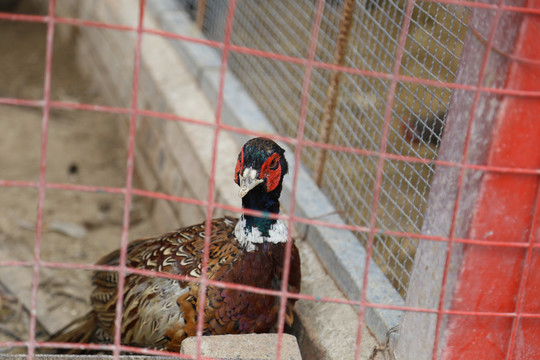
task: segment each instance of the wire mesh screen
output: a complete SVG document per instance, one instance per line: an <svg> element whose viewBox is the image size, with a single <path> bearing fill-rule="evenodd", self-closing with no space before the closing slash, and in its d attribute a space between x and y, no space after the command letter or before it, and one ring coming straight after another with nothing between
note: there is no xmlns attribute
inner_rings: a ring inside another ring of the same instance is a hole
<svg viewBox="0 0 540 360"><path fill-rule="evenodd" d="M307 140L375 152L381 150L394 154L435 160L444 127L444 120L451 93L450 89L413 83L398 83L393 101L388 140L384 149L380 149L388 96L391 84L388 79L340 73L318 68L314 70L311 80L305 132ZM316 53L317 61L370 71L391 74L395 65L395 56L407 1L326 1ZM466 28L468 10L454 5L417 1L414 6L399 71L400 75L451 83L455 77ZM233 27L232 44L297 57L306 57L316 3L312 1L245 1L239 1ZM357 225L369 225L377 164L377 157L341 152L324 153L321 149L305 148L302 159L346 222ZM244 84L280 135L294 136L297 128L297 116L300 103L304 70L302 66L233 52L230 58L230 67ZM417 233L421 228L434 167L425 163L385 160L380 200L377 212L377 228ZM405 296L417 242L408 238L378 234L374 244L374 259L401 295ZM212 40L223 41L227 1L213 0L202 2L184 0L184 5L196 13L203 31ZM366 244L368 233L358 233L359 240Z"/></svg>

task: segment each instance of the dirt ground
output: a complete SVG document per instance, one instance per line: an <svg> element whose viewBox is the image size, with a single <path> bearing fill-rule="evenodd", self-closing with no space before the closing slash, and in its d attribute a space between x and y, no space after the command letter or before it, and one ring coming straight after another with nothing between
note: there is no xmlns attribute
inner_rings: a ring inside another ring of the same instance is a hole
<svg viewBox="0 0 540 360"><path fill-rule="evenodd" d="M118 132L118 122L127 120L117 115L89 112L53 109L50 114L47 154L46 180L50 182L121 187L125 185L126 157L125 144ZM120 245L124 196L100 193L89 193L60 190L46 190L44 206L44 229L42 239L41 259L45 261L83 263L91 264ZM38 100L42 99L45 74L46 24L0 21L0 97L7 97ZM43 113L41 108L0 105L0 180L38 181ZM44 268L40 272L37 316L40 325L37 336L43 338L49 333L58 330L70 320L88 310L90 286L88 271L63 271ZM0 187L0 261L13 260L32 260L34 255L36 209L38 192L36 188L13 187ZM32 275L31 268L11 267L0 267L0 341L23 341L28 339L28 309L30 302ZM69 40L56 35L54 42L51 100L104 104L105 100L80 73L75 64L75 45ZM140 199L135 198L131 210L132 220L129 239L152 234L151 225ZM23 1L17 11L23 13L37 13L35 8ZM3 348L0 353L14 350Z"/></svg>

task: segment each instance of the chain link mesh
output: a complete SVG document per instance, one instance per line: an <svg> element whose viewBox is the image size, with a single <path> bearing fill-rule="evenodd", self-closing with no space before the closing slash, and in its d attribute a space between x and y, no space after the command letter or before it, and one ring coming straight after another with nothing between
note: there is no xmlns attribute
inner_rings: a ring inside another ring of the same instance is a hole
<svg viewBox="0 0 540 360"><path fill-rule="evenodd" d="M401 75L446 82L454 81L465 34L468 10L457 6L427 1L416 1L400 68ZM306 58L316 2L312 0L251 1L241 0L237 5L232 37L233 44L301 58ZM450 89L411 83L398 83L393 105L389 139L385 152L435 160L444 127L444 120L451 93ZM379 152L390 80L341 73L334 110L330 116L331 124L328 140L330 144ZM275 128L278 134L295 137L302 88L303 66L236 53L231 53L230 68L243 83ZM320 163L319 149L306 148L301 160L313 174L322 173L320 186L348 224L369 226L377 161L376 157L340 152L328 152L326 160ZM382 73L392 73L406 1L370 0L355 3L350 33L346 42L344 66ZM434 169L433 165L391 160L385 160L380 200L377 212L377 228L414 233L420 231ZM394 236L376 235L373 258L401 295L405 296L416 247L415 239ZM332 71L316 68L312 76L305 134L307 140L323 141L321 120L324 115ZM344 1L326 1L315 60L327 63L334 63ZM204 11L203 31L210 39L221 41L228 1L208 0L204 9L200 9L196 0L182 0L195 18L195 11ZM366 244L368 233L358 233L359 240Z"/></svg>

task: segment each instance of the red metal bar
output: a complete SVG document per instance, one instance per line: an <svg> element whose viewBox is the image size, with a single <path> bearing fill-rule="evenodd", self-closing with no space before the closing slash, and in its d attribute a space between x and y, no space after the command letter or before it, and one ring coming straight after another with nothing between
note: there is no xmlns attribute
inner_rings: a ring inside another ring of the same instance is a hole
<svg viewBox="0 0 540 360"><path fill-rule="evenodd" d="M216 108L215 125L213 137L210 174L208 184L208 195L206 208L205 235L201 277L200 280L199 304L206 304L206 292L208 284L207 271L209 256L209 250L211 230L211 225L213 216L215 196L215 176L219 135L220 131L225 82L232 29L236 4L236 0L231 0L229 4L225 28L224 42L223 46L220 69L218 94ZM204 306L200 306L198 310L196 351L196 359L202 359L201 354L201 348L205 314L205 310Z"/></svg>
<svg viewBox="0 0 540 360"><path fill-rule="evenodd" d="M312 66L322 69L339 71L344 73L389 80L396 79L401 82L418 84L436 88L442 87L454 90L464 90L488 92L500 94L512 94L517 96L540 97L540 91L536 90L530 91L502 89L480 86L474 86L462 84L442 82L438 80L423 79L399 74L395 76L391 74L377 72L342 66L322 62L314 61ZM236 52L248 55L278 60L295 64L306 65L306 59L260 50L230 44L230 51ZM122 31L138 31L137 28L124 25L119 25L86 20L66 18L55 18L56 23L108 29ZM172 33L160 30L142 28L142 32L168 38L205 45L221 49L224 47L224 43ZM48 18L39 16L10 14L0 13L0 19L4 19L16 21L33 21L46 22ZM502 8L508 11L513 11L523 13L527 13L524 8L512 7ZM521 61L530 62L538 64L538 60L518 57ZM472 2L465 2L462 4L476 4ZM470 6L473 8L478 7L483 8L486 6ZM537 14L537 11L531 11L531 14ZM492 5L487 8L492 8Z"/></svg>
<svg viewBox="0 0 540 360"><path fill-rule="evenodd" d="M360 348L363 328L364 324L365 306L368 288L370 262L373 252L373 245L375 234L375 228L377 220L377 216L385 162L385 157L379 157L377 167L372 201L369 227L370 229L366 249L366 257L362 285L361 304L359 314L359 319L356 343L355 359L359 359L361 350ZM396 90L398 82L398 77L402 64L402 60L405 49L405 45L407 38L411 21L411 17L416 0L408 0L406 6L403 17L392 70L392 80L389 87L386 102L384 116L384 121L379 149L379 153L386 153L386 149L389 135Z"/></svg>
<svg viewBox="0 0 540 360"><path fill-rule="evenodd" d="M338 298L322 297L304 294L290 293L286 292L287 297L312 301L327 302L352 305L403 311L408 311L428 313L438 313L439 311L435 309L427 309L419 307L403 306L364 302L357 300L351 300L343 298ZM119 266L111 266L87 264L71 263L41 262L41 267L45 268L66 269L97 271L117 271ZM211 280L207 280L208 285L224 288L228 288L266 295L279 296L282 294L281 290L274 290L227 282ZM157 272L148 270L127 267L126 274L133 274L171 279L180 281L201 282L201 279L188 276ZM470 316L518 317L516 313L510 312L476 311L458 310L443 310L443 314L449 314ZM10 266L31 267L33 262L12 261L5 263L5 266ZM521 315L522 318L540 318L540 314L524 312Z"/></svg>
<svg viewBox="0 0 540 360"><path fill-rule="evenodd" d="M41 139L40 172L38 190L38 196L35 235L32 284L31 291L31 299L29 325L29 340L27 346L28 359L34 359L36 343L36 325L37 303L37 296L39 283L40 259L42 234L43 220L43 207L46 189L47 147L50 106L51 72L52 64L54 33L55 0L49 2L46 44L44 83L43 114Z"/></svg>
<svg viewBox="0 0 540 360"><path fill-rule="evenodd" d="M311 219L283 214L268 214L267 216L280 219L287 221L291 220L295 223L300 223L315 226L320 226L343 230L347 230L357 232L369 232L372 230L377 234L383 234L392 236L416 238L422 240L427 240L443 242L447 242L449 238L444 236L430 235L425 234L390 230L377 228L372 228L365 226L331 223L315 219ZM46 189L54 189L102 193L125 194L125 188L103 187L71 184L59 183L46 183ZM206 201L139 189L133 188L132 195L138 195L150 198L202 206L207 206ZM493 247L526 247L529 245L519 242L512 242L477 239L473 238L463 238L455 237L453 242L466 244L483 245ZM215 203L213 207L220 209L238 213L244 213L258 216L262 215L262 212L219 203ZM0 180L0 186L9 187L38 187L38 182L33 182L10 180ZM535 243L532 248L540 248L540 243Z"/></svg>
<svg viewBox="0 0 540 360"><path fill-rule="evenodd" d="M433 164L439 166L458 167L468 169L490 172L494 172L535 175L540 175L540 169L534 169L517 167L499 166L487 166L489 165L463 163L433 159L420 158L412 156L388 153L328 144L278 135L272 135L272 139L295 145L300 144L304 147L310 147L367 156L380 157L391 160L425 164ZM129 108L122 108L91 104L76 103L57 101L50 101L50 108L72 109L131 115L134 111ZM200 120L167 113L139 109L134 112L140 116L145 116L158 118L167 120L183 122L195 124L207 127L216 127L215 123L210 123ZM31 100L8 98L0 98L0 104L39 107L43 106L42 100ZM221 124L220 129L242 134L256 136L268 136L268 134L225 124ZM514 91L501 90L501 94L508 95L515 95ZM0 180L0 186L7 186L3 180Z"/></svg>
<svg viewBox="0 0 540 360"><path fill-rule="evenodd" d="M131 110L129 129L126 174L126 181L124 197L123 223L122 230L118 272L118 277L114 335L114 341L113 356L115 360L120 358L120 347L122 343L122 326L123 304L125 283L127 251L127 247L129 235L130 215L132 196L133 172L136 129L138 102L138 93L141 59L142 37L142 32L144 16L145 0L139 0L139 9L138 24L136 32L136 43L132 85Z"/></svg>
<svg viewBox="0 0 540 360"><path fill-rule="evenodd" d="M300 111L296 136L296 145L294 157L295 158L292 183L291 202L288 214L295 215L297 185L298 181L299 165L301 161L302 147L302 140L304 136L304 132L307 114L307 110L309 99L309 92L315 56L317 48L318 38L320 26L324 9L324 0L319 0L317 4L311 34L307 61L304 73ZM280 307L278 325L278 343L277 347L276 360L280 360L281 356L282 340L282 335L284 330L286 306L289 294L287 292L290 269L290 262L292 247L292 231L289 231L285 250L281 289ZM289 219L287 228L292 229L294 225L293 219Z"/></svg>
<svg viewBox="0 0 540 360"><path fill-rule="evenodd" d="M424 0L425 2L429 2L452 5L459 6L472 9L477 8L490 10L496 10L498 5L486 2L473 2L466 0ZM47 22L47 16L20 14L6 13L0 12L0 19L3 19L15 21L42 22ZM506 12L515 12L534 15L540 15L540 10L523 6L522 6L502 5L502 10ZM99 23L93 21L78 19L69 19L74 24L91 27L93 23ZM117 26L131 30L135 29L133 27L110 24L112 26ZM63 18L58 17L57 20L62 20L62 23L66 23ZM155 29L147 29L152 31Z"/></svg>

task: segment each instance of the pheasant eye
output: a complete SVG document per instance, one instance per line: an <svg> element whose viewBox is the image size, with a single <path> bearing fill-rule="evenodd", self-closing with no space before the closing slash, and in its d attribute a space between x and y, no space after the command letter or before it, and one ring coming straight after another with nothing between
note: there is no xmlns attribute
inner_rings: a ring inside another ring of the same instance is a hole
<svg viewBox="0 0 540 360"><path fill-rule="evenodd" d="M269 165L269 169L272 170L276 170L279 164L279 159L277 156L272 158L270 163Z"/></svg>

